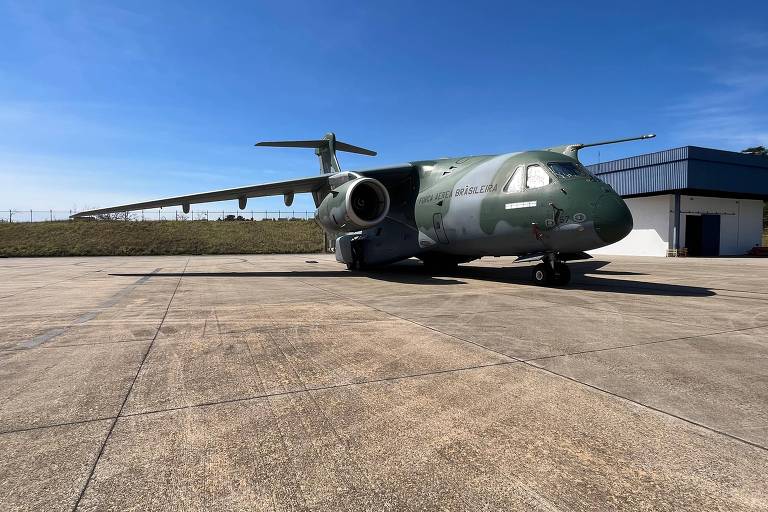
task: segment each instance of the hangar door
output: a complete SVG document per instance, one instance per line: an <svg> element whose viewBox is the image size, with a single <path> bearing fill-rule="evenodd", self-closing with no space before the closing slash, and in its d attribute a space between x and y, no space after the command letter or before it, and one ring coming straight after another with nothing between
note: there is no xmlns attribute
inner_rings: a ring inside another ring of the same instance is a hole
<svg viewBox="0 0 768 512"><path fill-rule="evenodd" d="M688 251L688 256L719 256L720 238L720 215L686 215L686 224L685 245Z"/></svg>

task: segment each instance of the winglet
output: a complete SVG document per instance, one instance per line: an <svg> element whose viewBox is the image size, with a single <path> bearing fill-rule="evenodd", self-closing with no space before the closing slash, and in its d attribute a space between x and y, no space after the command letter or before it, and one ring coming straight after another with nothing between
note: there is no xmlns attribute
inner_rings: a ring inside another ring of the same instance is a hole
<svg viewBox="0 0 768 512"><path fill-rule="evenodd" d="M273 141L258 142L254 146L283 147L314 148L320 160L321 170L322 174L342 172L335 154L336 151L341 151L371 156L377 156L376 152L371 150L356 146L336 140L335 134L331 132L325 135L323 139L315 140Z"/></svg>
<svg viewBox="0 0 768 512"><path fill-rule="evenodd" d="M648 134L639 136L613 140L590 143L574 144L558 146L546 149L549 151L558 152L573 158L578 159L578 151L583 148L631 141L649 139L657 136L654 134Z"/></svg>

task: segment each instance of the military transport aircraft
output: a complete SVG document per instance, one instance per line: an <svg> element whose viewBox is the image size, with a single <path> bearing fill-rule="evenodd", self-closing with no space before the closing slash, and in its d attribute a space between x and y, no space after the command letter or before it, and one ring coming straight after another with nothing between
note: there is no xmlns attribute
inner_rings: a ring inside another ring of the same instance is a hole
<svg viewBox="0 0 768 512"><path fill-rule="evenodd" d="M570 272L566 261L590 258L584 251L614 243L627 235L633 227L632 215L624 202L611 187L590 173L578 160L578 150L588 147L649 138L654 134L588 144L572 144L545 149L487 156L470 156L419 161L360 171L341 171L335 151L375 156L373 151L338 141L332 132L319 140L260 142L257 146L313 148L320 159L321 174L317 176L169 198L80 212L72 217L181 205L185 213L189 213L191 204L237 199L241 210L245 208L248 198L283 194L285 206L290 206L296 193L311 193L317 208L315 217L320 226L335 239L335 257L352 271L387 264L413 257L421 259L426 266L443 269L486 256L516 255L519 261L541 261L533 269L533 281L543 285L563 285L570 281Z"/></svg>

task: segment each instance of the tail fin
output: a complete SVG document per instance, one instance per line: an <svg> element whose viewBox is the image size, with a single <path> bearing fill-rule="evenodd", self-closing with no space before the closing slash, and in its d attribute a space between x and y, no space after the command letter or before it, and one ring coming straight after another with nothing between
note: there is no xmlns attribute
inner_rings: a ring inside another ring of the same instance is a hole
<svg viewBox="0 0 768 512"><path fill-rule="evenodd" d="M321 174L336 173L341 171L336 155L336 151L342 151L370 156L376 156L377 152L359 147L336 140L335 134L331 132L326 134L323 139L317 140L285 141L269 141L256 143L255 146L284 147L315 148L315 152L319 158L321 169Z"/></svg>
<svg viewBox="0 0 768 512"><path fill-rule="evenodd" d="M616 143L653 138L657 135L653 134L647 134L647 135L599 142L582 144L573 144L547 148L548 151L558 152L576 159L578 159L578 151L583 148Z"/></svg>

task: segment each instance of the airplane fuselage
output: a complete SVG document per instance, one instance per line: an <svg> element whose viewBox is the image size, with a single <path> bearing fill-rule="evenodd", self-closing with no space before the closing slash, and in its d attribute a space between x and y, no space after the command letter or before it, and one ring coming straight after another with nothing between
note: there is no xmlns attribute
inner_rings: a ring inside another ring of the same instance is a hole
<svg viewBox="0 0 768 512"><path fill-rule="evenodd" d="M335 240L336 258L352 269L386 264L416 256L429 265L453 265L485 256L520 255L526 260L539 259L544 261L533 269L533 279L540 284L565 284L571 276L565 261L589 257L583 252L619 241L632 230L632 216L627 206L612 188L588 172L577 160L579 150L588 147L652 138L653 134L610 141L564 145L541 150L496 155L438 159L352 172L342 172L335 154L337 150L371 156L377 152L336 140L334 133L328 133L322 139L260 142L256 146L313 148L319 159L321 174L316 176L159 199L74 213L73 218L178 205L188 214L192 204L234 199L243 210L249 198L282 194L286 206L290 206L296 193L311 193L317 207L315 219Z"/></svg>
<svg viewBox="0 0 768 512"><path fill-rule="evenodd" d="M632 217L625 203L612 188L589 173L577 160L558 152L544 151L529 151L490 156L470 156L412 163L417 173L417 183L412 201L412 215L399 215L394 201L388 219L398 220L362 231L364 263L379 264L414 256L454 255L460 261L486 256L521 255L540 253L556 253L571 254L597 248L621 240L632 228ZM396 252L376 240L381 237L385 240L398 240ZM413 233L408 233L407 225L412 218Z"/></svg>

